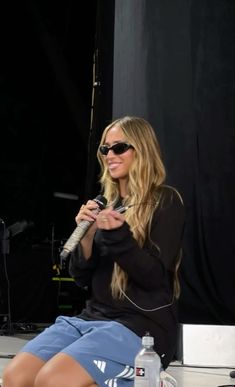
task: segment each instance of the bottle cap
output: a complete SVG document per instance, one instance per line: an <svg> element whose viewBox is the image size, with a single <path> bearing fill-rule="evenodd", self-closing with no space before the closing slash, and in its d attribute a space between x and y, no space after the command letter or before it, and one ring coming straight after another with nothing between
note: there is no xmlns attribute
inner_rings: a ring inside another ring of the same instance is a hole
<svg viewBox="0 0 235 387"><path fill-rule="evenodd" d="M153 346L154 344L154 339L153 337L149 335L146 335L142 337L142 345L145 346Z"/></svg>

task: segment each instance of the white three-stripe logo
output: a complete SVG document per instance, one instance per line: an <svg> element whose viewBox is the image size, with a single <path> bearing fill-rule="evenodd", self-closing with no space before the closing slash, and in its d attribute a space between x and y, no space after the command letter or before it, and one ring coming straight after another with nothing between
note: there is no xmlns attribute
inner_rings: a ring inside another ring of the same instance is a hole
<svg viewBox="0 0 235 387"><path fill-rule="evenodd" d="M117 379L116 378L114 379L109 379L105 381L105 384L109 387L117 387Z"/></svg>
<svg viewBox="0 0 235 387"><path fill-rule="evenodd" d="M124 370L120 373L117 375L115 376L118 378L122 377L123 378L130 379L134 377L134 368L129 366L126 366Z"/></svg>
<svg viewBox="0 0 235 387"><path fill-rule="evenodd" d="M116 376L114 379L107 379L105 382L105 384L109 387L117 387L117 383L118 379L122 378L129 379L133 379L134 377L134 368L129 366L126 366L124 370L117 375Z"/></svg>
<svg viewBox="0 0 235 387"><path fill-rule="evenodd" d="M104 373L105 371L106 363L105 361L95 360L94 359L94 363L100 370L100 371Z"/></svg>

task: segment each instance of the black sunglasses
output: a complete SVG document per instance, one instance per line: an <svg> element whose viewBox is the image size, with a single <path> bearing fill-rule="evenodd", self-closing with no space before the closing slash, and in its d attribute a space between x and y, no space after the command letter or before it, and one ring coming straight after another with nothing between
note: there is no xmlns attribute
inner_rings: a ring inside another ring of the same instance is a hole
<svg viewBox="0 0 235 387"><path fill-rule="evenodd" d="M109 147L106 145L101 145L99 148L99 150L101 154L106 156L111 149L113 151L115 155L119 155L125 153L128 149L132 148L133 150L134 148L131 144L122 142L114 144L110 147Z"/></svg>

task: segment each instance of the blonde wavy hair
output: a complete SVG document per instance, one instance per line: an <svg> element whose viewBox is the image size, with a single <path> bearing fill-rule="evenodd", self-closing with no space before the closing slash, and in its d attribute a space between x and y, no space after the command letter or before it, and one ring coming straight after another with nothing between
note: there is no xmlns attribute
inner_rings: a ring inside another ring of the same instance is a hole
<svg viewBox="0 0 235 387"><path fill-rule="evenodd" d="M101 137L100 146L105 143L106 136L108 131L115 126L120 127L124 133L125 141L131 144L134 149L134 159L129 171L128 184L128 193L123 202L124 205L134 205L126 213L126 220L130 227L131 231L139 246L142 248L147 238L150 238L150 233L151 223L154 211L159 205L163 190L161 189L166 177L166 173L162 158L160 146L152 126L143 118L127 116L114 121L105 128ZM98 149L97 156L101 169L99 181L104 195L106 197L109 204L115 203L120 197L118 182L110 176L105 157L101 155ZM112 276L111 287L113 298L122 298L127 286L128 278L127 273L123 271L117 263L115 263Z"/></svg>

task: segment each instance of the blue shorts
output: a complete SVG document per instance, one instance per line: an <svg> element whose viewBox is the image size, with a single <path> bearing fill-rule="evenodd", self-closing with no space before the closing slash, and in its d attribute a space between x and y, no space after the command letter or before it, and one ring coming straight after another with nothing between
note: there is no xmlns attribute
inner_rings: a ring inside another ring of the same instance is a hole
<svg viewBox="0 0 235 387"><path fill-rule="evenodd" d="M54 324L47 328L41 333L29 342L19 351L32 353L46 362L59 352L69 355L83 366L99 386L123 386L134 386L134 359L141 347L141 338L120 323L112 321L85 321L76 317L59 316L56 320Z"/></svg>

